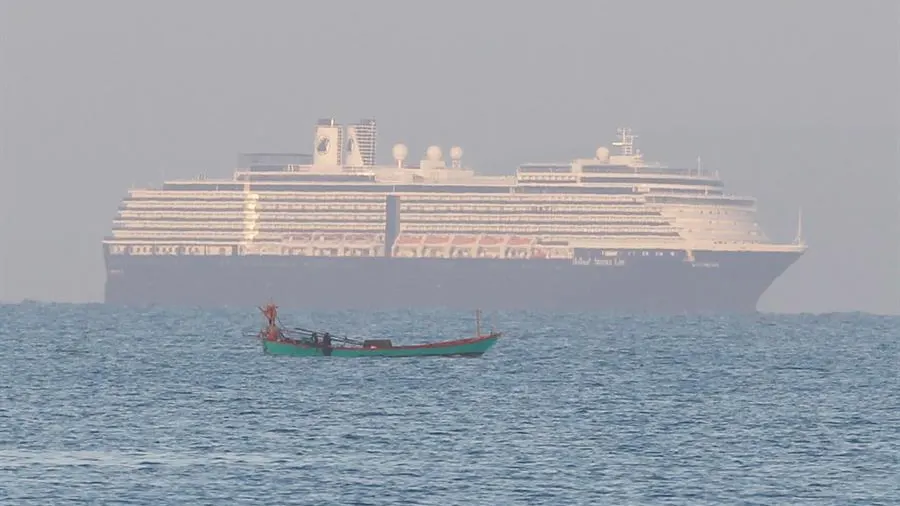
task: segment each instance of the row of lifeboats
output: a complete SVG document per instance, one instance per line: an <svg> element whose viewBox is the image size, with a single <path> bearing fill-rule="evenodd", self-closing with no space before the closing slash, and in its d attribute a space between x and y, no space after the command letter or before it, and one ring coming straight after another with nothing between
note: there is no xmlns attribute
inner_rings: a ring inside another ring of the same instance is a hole
<svg viewBox="0 0 900 506"><path fill-rule="evenodd" d="M419 245L432 246L449 245L456 246L480 246L484 247L499 246L515 246L519 247L532 245L536 243L536 238L525 237L510 235L416 235L404 234L400 236L394 244L398 246L421 246Z"/></svg>

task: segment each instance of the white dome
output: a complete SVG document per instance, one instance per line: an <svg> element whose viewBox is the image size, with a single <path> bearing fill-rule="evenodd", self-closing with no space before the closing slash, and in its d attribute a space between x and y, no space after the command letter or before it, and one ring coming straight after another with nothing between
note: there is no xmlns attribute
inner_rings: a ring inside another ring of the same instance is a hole
<svg viewBox="0 0 900 506"><path fill-rule="evenodd" d="M595 155L598 160L607 161L609 158L609 149L605 147L600 147L596 149Z"/></svg>
<svg viewBox="0 0 900 506"><path fill-rule="evenodd" d="M461 159L463 152L462 148L458 146L453 146L450 151L450 155L451 159L456 160L457 160Z"/></svg>
<svg viewBox="0 0 900 506"><path fill-rule="evenodd" d="M433 145L427 148L426 155L427 159L432 161L436 161L441 160L442 152L439 146Z"/></svg>
<svg viewBox="0 0 900 506"><path fill-rule="evenodd" d="M404 160L408 154L408 148L403 144L398 143L393 146L392 153L394 159L399 161L400 160Z"/></svg>

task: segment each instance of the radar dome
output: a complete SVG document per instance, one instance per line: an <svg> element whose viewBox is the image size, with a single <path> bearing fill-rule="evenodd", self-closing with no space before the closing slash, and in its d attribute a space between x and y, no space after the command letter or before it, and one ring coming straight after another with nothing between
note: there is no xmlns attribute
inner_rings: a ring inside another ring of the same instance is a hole
<svg viewBox="0 0 900 506"><path fill-rule="evenodd" d="M408 153L407 147L403 144L394 144L392 151L393 158L398 161L405 159Z"/></svg>
<svg viewBox="0 0 900 506"><path fill-rule="evenodd" d="M441 159L442 153L440 147L435 145L433 145L427 148L426 155L427 159L433 161L437 161Z"/></svg>
<svg viewBox="0 0 900 506"><path fill-rule="evenodd" d="M461 159L463 152L462 148L458 146L453 146L450 151L450 155L451 159L456 160L457 160Z"/></svg>
<svg viewBox="0 0 900 506"><path fill-rule="evenodd" d="M605 147L598 147L595 153L596 157L598 160L607 161L609 158L609 149Z"/></svg>

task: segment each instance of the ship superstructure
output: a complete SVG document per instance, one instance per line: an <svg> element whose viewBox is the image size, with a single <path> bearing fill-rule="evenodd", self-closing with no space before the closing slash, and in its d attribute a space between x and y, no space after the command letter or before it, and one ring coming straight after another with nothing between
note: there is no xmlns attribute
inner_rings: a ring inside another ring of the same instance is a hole
<svg viewBox="0 0 900 506"><path fill-rule="evenodd" d="M494 283L481 272L490 264L498 276L516 264L519 270L505 275L532 276L537 284L543 264L549 269L571 268L620 269L612 278L637 283L650 272L659 284L676 268L704 280L729 273L724 259L753 266L752 258L778 258L761 263L755 276L765 277L764 287L754 281L752 295L740 295L734 305L746 309L784 269L805 251L805 244L772 244L756 222L756 199L727 194L718 173L694 168L674 168L644 161L630 129L620 128L613 152L601 146L592 157L560 163L525 163L511 176L481 176L462 164L463 149L455 145L449 149L449 164L439 146L429 146L418 163L407 162L408 150L402 143L392 146L393 165L376 165L376 122L371 118L346 127L329 118L316 124L312 155L259 153L242 155L232 180L180 180L164 182L162 189L131 190L121 206L110 236L104 241L108 267L107 300L129 302L167 302L166 296L139 297L127 280L131 271L174 269L178 258L203 269L210 265L230 265L229 269L265 269L309 278L341 266L354 269L360 266L394 273L394 278L368 279L364 270L344 285L357 293L367 292L353 283L380 283L387 292L395 291L394 303L399 307L429 298L409 291L441 291L470 270L485 283ZM572 287L572 291L590 299L584 306L602 308L604 298L585 294L591 287ZM440 305L467 305L463 294L448 293L435 301ZM618 299L616 309L643 310L642 302ZM443 280L428 270L458 271L453 280ZM428 282L390 284L408 275ZM704 309L703 297L694 297L696 309ZM647 303L647 309L660 308L667 304ZM620 293L631 293L621 287L606 287ZM743 271L732 273L737 284ZM252 259L254 267L237 259Z"/></svg>

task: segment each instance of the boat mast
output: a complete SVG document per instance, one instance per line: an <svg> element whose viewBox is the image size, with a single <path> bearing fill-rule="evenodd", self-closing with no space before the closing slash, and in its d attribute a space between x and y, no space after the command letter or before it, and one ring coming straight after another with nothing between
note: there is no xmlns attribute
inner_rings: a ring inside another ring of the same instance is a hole
<svg viewBox="0 0 900 506"><path fill-rule="evenodd" d="M481 337L481 310L477 308L475 312L476 316L476 337Z"/></svg>
<svg viewBox="0 0 900 506"><path fill-rule="evenodd" d="M801 245L805 245L803 237L802 209L801 206L798 210L798 216L797 231L795 239L793 244Z"/></svg>

